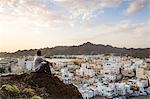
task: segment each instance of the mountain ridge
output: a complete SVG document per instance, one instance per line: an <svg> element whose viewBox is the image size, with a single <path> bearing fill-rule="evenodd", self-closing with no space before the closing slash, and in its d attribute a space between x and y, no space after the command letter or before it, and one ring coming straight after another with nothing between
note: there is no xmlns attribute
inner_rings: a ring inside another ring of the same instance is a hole
<svg viewBox="0 0 150 99"><path fill-rule="evenodd" d="M48 48L50 47L44 48L42 48L40 49L44 55L48 56L55 55L90 55L105 54L109 54L113 53L117 55L128 55L133 57L146 58L150 57L150 48L128 48L122 47L124 48L114 47L110 45L94 44L90 42L87 42L80 45L76 46L75 45L71 46L59 46ZM11 53L7 53L7 52L0 53L0 57L15 57L26 56L31 55L31 56L35 55L37 50L40 50L38 49L32 49L28 50L19 50L15 52Z"/></svg>

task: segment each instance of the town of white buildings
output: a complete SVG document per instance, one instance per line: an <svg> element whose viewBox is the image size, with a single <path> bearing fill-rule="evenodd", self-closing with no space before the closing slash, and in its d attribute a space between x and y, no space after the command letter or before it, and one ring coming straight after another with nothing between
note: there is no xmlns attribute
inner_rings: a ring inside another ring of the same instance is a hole
<svg viewBox="0 0 150 99"><path fill-rule="evenodd" d="M82 94L83 98L88 99L97 96L102 96L104 97L118 99L116 98L120 97L120 99L125 99L130 96L141 96L145 95L145 96L150 94L150 59L144 59L134 58L127 56L119 56L107 55L109 56L101 55L66 55L68 56L62 55L56 55L58 56L53 56L49 59L46 59L54 64L52 68L51 66L51 70L53 74L59 78L66 84L72 84L76 86L81 94ZM0 62L0 68L5 68L5 73L1 73L1 75L5 75L9 73L22 73L30 71L32 71L33 63L33 59L32 55L27 57L20 58L16 59L10 58L1 59Z"/></svg>

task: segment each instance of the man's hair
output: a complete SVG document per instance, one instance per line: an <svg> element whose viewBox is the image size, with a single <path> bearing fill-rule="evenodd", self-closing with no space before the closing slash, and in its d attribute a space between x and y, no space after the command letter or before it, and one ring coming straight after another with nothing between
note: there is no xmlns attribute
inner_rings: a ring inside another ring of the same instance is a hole
<svg viewBox="0 0 150 99"><path fill-rule="evenodd" d="M37 56L41 56L41 50L38 50L37 52Z"/></svg>

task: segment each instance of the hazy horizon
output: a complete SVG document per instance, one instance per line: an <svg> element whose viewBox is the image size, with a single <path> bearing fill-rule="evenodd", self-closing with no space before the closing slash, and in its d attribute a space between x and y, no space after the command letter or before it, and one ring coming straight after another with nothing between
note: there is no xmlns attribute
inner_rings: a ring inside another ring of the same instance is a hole
<svg viewBox="0 0 150 99"><path fill-rule="evenodd" d="M90 42L96 44L112 45L113 46L123 48L121 47L132 48L150 48L150 4L150 0L0 0L0 52L14 52L18 50L33 49L45 48L46 47L65 46L80 45L86 42Z"/></svg>

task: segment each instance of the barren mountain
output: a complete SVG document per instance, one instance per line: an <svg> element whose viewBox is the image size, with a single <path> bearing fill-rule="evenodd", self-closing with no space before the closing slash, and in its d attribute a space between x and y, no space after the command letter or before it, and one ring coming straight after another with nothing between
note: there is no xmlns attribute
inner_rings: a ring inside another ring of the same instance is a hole
<svg viewBox="0 0 150 99"><path fill-rule="evenodd" d="M88 42L81 45L77 46L58 46L50 48L45 48L41 49L44 55L46 55L48 57L51 55L90 55L105 54L109 54L114 53L116 55L128 55L134 57L145 58L150 57L150 48L122 48L114 47L109 45L95 44ZM35 55L37 50L38 49L32 49L28 50L22 50L22 51L20 50L13 53L0 53L0 57L18 57L22 56Z"/></svg>

